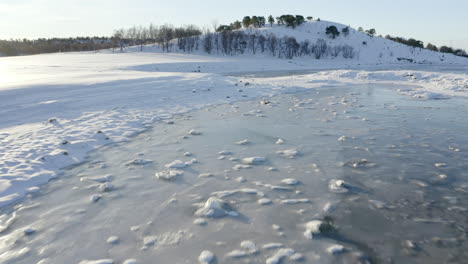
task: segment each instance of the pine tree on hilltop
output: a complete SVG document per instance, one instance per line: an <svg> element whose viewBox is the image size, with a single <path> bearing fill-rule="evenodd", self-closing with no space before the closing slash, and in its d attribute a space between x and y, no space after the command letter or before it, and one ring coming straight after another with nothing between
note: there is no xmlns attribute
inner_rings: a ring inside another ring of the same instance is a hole
<svg viewBox="0 0 468 264"><path fill-rule="evenodd" d="M275 20L271 14L268 18L268 23L270 23L271 28L273 24L274 24Z"/></svg>
<svg viewBox="0 0 468 264"><path fill-rule="evenodd" d="M242 23L239 21L237 20L231 24L230 27L234 30L240 29L242 27Z"/></svg>
<svg viewBox="0 0 468 264"><path fill-rule="evenodd" d="M330 36L331 38L336 39L334 38L340 35L340 33L336 27L337 26L330 26L326 28L326 34Z"/></svg>
<svg viewBox="0 0 468 264"><path fill-rule="evenodd" d="M305 18L301 15L297 15L295 16L296 20L296 24L299 25L300 25L305 22Z"/></svg>
<svg viewBox="0 0 468 264"><path fill-rule="evenodd" d="M438 49L437 46L434 45L430 43L428 43L426 47L426 49L433 50L431 51L436 51L437 53Z"/></svg>
<svg viewBox="0 0 468 264"><path fill-rule="evenodd" d="M366 30L366 33L371 36L373 37L376 33L376 30L372 28L373 29Z"/></svg>
<svg viewBox="0 0 468 264"><path fill-rule="evenodd" d="M290 27L295 28L297 24L297 20L295 16L291 15L282 15L280 18L283 20L287 27Z"/></svg>
<svg viewBox="0 0 468 264"><path fill-rule="evenodd" d="M346 36L349 34L349 27L348 26L342 29L342 31L343 35Z"/></svg>
<svg viewBox="0 0 468 264"><path fill-rule="evenodd" d="M248 28L251 24L252 23L251 20L250 16L245 16L242 21L242 23L243 27Z"/></svg>

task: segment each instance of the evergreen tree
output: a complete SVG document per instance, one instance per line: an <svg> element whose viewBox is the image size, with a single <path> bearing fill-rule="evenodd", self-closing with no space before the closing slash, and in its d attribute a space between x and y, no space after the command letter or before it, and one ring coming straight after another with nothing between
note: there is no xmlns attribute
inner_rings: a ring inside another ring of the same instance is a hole
<svg viewBox="0 0 468 264"><path fill-rule="evenodd" d="M295 28L297 24L297 21L295 16L291 15L282 15L281 17L284 22L288 28L289 27Z"/></svg>
<svg viewBox="0 0 468 264"><path fill-rule="evenodd" d="M259 16L258 19L258 26L260 27L264 27L266 23L266 20L264 16Z"/></svg>
<svg viewBox="0 0 468 264"><path fill-rule="evenodd" d="M431 51L436 51L437 53L438 49L437 46L434 45L430 43L428 43L426 47L426 49L433 50Z"/></svg>
<svg viewBox="0 0 468 264"><path fill-rule="evenodd" d="M295 16L296 20L296 24L299 25L300 25L305 22L305 18L301 15L297 15Z"/></svg>
<svg viewBox="0 0 468 264"><path fill-rule="evenodd" d="M251 23L249 23L255 27L259 27L259 21L257 16L252 16L251 21Z"/></svg>
<svg viewBox="0 0 468 264"><path fill-rule="evenodd" d="M347 26L348 27L344 27L342 30L343 35L346 36L349 34L349 27Z"/></svg>
<svg viewBox="0 0 468 264"><path fill-rule="evenodd" d="M240 29L242 26L241 22L237 20L235 22L230 25L230 27L234 30Z"/></svg>
<svg viewBox="0 0 468 264"><path fill-rule="evenodd" d="M242 23L243 27L248 28L251 24L251 20L250 16L245 16L242 21Z"/></svg>
<svg viewBox="0 0 468 264"><path fill-rule="evenodd" d="M220 25L216 30L216 32L223 32L232 31L232 30L231 26L225 25Z"/></svg>
<svg viewBox="0 0 468 264"><path fill-rule="evenodd" d="M366 30L366 33L371 36L373 37L376 33L376 30L372 28L373 29Z"/></svg>
<svg viewBox="0 0 468 264"><path fill-rule="evenodd" d="M280 25L284 25L284 21L281 15L280 17L276 17L277 24Z"/></svg>
<svg viewBox="0 0 468 264"><path fill-rule="evenodd" d="M441 46L439 50L440 52L447 53L453 53L453 48L446 46Z"/></svg>
<svg viewBox="0 0 468 264"><path fill-rule="evenodd" d="M361 27L359 27L358 30L359 32L363 32L365 30Z"/></svg>
<svg viewBox="0 0 468 264"><path fill-rule="evenodd" d="M311 21L313 18L312 16L307 16L307 20Z"/></svg>
<svg viewBox="0 0 468 264"><path fill-rule="evenodd" d="M268 18L268 24L269 22L271 27L275 21L275 20L271 14Z"/></svg>
<svg viewBox="0 0 468 264"><path fill-rule="evenodd" d="M336 39L334 38L340 35L340 33L336 27L337 26L330 26L326 28L326 34L330 36L331 38Z"/></svg>

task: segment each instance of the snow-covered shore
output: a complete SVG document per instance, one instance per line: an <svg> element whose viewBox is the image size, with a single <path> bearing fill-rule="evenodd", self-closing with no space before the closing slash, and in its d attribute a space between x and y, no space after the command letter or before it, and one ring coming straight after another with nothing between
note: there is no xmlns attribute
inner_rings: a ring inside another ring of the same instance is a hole
<svg viewBox="0 0 468 264"><path fill-rule="evenodd" d="M406 64L390 65L361 65L359 61L343 60L327 60L321 61L306 59L284 60L262 57L226 57L153 53L75 53L40 55L0 59L0 206L5 206L23 197L59 175L59 169L82 161L88 152L111 142L123 141L145 129L153 123L161 121L174 115L210 105L328 86L337 86L350 84L387 83L407 85L399 91L418 98L431 99L458 96L468 96L468 74L464 73L445 73L453 66L439 65L422 65L420 69L414 65L410 70L402 70ZM226 76L222 73L272 71L291 71L296 70L318 70L309 74L264 78ZM456 65L465 69L468 65Z"/></svg>

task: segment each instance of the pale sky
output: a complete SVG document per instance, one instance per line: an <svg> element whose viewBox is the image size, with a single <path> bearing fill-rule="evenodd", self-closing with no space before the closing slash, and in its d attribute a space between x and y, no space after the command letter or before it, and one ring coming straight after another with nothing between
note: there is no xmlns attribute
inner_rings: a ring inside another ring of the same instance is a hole
<svg viewBox="0 0 468 264"><path fill-rule="evenodd" d="M110 36L114 29L136 25L161 24L167 23L175 25L195 24L201 27L206 26L212 28L212 23L227 24L246 15L277 16L284 14L311 16L350 25L355 28L361 26L366 29L375 28L378 34L414 38L438 45L447 45L468 50L468 0L320 0L231 0L227 1L215 0L106 0L0 0L0 39L19 38L92 36Z"/></svg>

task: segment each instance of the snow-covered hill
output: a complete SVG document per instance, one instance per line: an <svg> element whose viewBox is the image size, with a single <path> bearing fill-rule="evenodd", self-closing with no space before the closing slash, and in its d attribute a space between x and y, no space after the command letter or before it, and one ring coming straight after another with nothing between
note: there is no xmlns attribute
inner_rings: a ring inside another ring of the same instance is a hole
<svg viewBox="0 0 468 264"><path fill-rule="evenodd" d="M466 64L468 59L451 54L431 51L427 49L416 48L377 36L373 36L349 27L349 34L342 33L342 29L347 27L346 25L328 21L320 21L308 21L295 28L275 24L259 28L249 27L225 33L205 34L199 37L187 38L191 44L178 40L173 40L169 51L201 54L237 56L271 56L290 59L301 57L312 60L344 60L348 63L359 64ZM328 26L335 26L341 34L333 39L325 33ZM160 46L148 45L142 49L150 52L161 51ZM130 47L126 51L135 52L140 51L141 47ZM291 37L295 39L295 43L287 43L287 39ZM346 55L345 52L352 53Z"/></svg>
<svg viewBox="0 0 468 264"><path fill-rule="evenodd" d="M308 40L313 43L318 39L322 39L326 41L328 46L349 45L354 48L356 55L356 59L366 63L396 63L405 59L411 59L415 62L424 63L466 63L466 58L460 57L450 54L436 52L425 49L415 48L390 40L381 37L368 35L367 33L361 32L349 27L349 33L346 37L341 31L346 25L328 21L320 20L322 21L309 21L299 26L294 29L283 26L273 25L273 27L267 27L258 29L258 31L266 33L272 33L279 37L287 36L291 36L296 38L298 42ZM326 35L326 28L330 26L335 26L341 34L334 39Z"/></svg>

